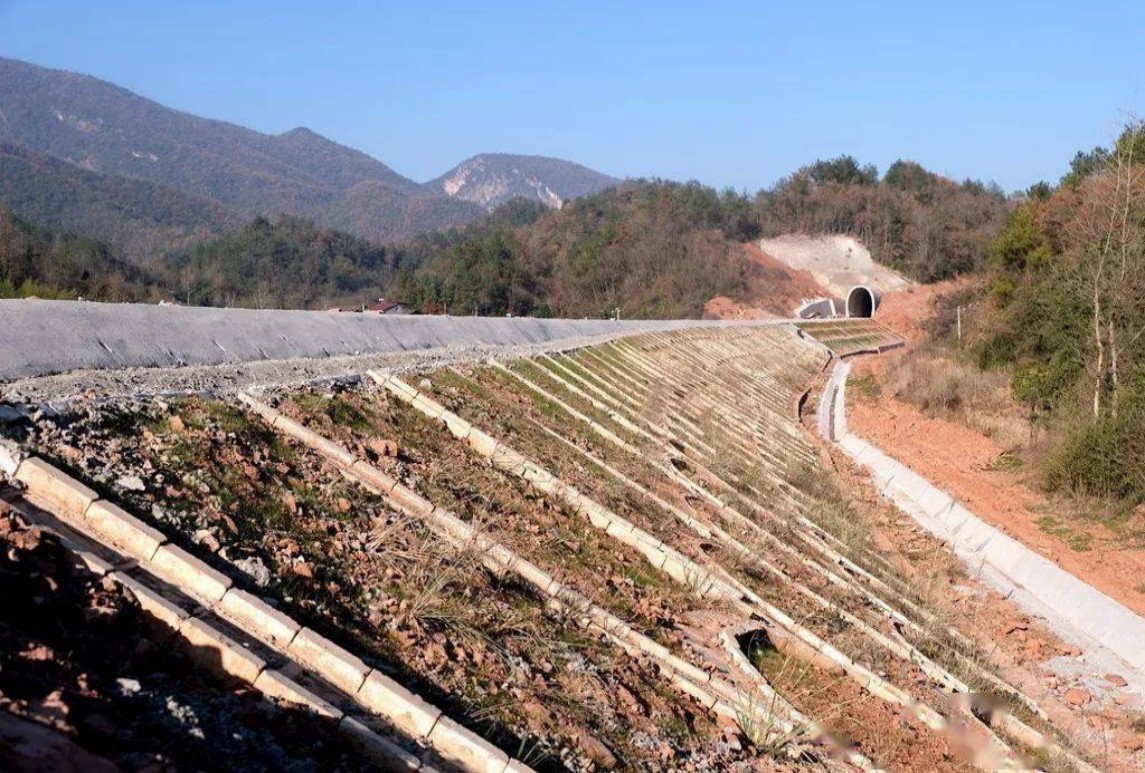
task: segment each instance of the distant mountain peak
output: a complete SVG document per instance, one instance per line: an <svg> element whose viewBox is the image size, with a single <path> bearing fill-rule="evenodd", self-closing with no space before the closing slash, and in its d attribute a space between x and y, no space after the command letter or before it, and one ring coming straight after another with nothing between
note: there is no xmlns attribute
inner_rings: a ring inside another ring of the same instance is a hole
<svg viewBox="0 0 1145 773"><path fill-rule="evenodd" d="M617 183L617 179L572 162L552 157L501 153L481 153L466 160L443 175L425 184L432 193L468 201L490 210L514 198L524 198L539 202L551 208L559 208L570 199L598 192Z"/></svg>
<svg viewBox="0 0 1145 773"><path fill-rule="evenodd" d="M206 221L213 231L225 221L284 213L305 216L324 226L344 228L374 241L398 241L426 231L459 226L478 219L488 210L515 197L524 197L554 208L575 197L598 191L617 182L612 178L560 159L496 153L483 153L451 171L446 179L423 185L401 175L377 159L301 125L274 135L176 110L96 78L0 57L0 141L101 176L82 175L60 166L51 177L37 178L27 162L8 159L7 179L0 179L1 202L23 217L67 229L92 232L120 247L130 242L137 253L156 252L163 246L156 240L139 240L133 232L170 233L176 223L180 239ZM93 229L91 214L97 212L110 223ZM148 198L175 206L178 212L148 205Z"/></svg>
<svg viewBox="0 0 1145 773"><path fill-rule="evenodd" d="M277 136L281 139L300 139L330 141L324 137L311 129L303 126L298 126L282 133Z"/></svg>

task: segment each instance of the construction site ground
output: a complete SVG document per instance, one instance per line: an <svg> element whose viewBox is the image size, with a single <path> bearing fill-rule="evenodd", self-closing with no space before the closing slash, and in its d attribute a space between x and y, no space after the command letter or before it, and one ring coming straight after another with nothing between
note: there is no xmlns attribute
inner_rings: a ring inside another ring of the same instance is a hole
<svg viewBox="0 0 1145 773"><path fill-rule="evenodd" d="M74 375L21 383L18 396L53 396L20 403L3 434L63 476L29 477L32 460L22 460L1 535L10 561L68 564L68 571L3 567L33 584L26 593L60 607L63 630L41 631L26 617L5 618L6 657L43 664L44 678L25 686L0 670L1 718L28 731L61 733L50 762L97 758L120 768L198 769L225 755L232 769L336 768L366 764L336 733L368 727L406 767L506 770L757 770L816 769L963 770L1034 766L1049 770L1136 769L1141 763L1142 716L1112 675L1103 694L1042 670L1044 660L1085 656L971 577L945 548L875 492L867 479L801 420L818 399L831 344L877 351L899 340L885 324L848 327L738 326L648 332L568 347L538 347L488 359L489 352L344 360L336 373L263 381L199 370L194 389L82 391ZM191 614L225 631L264 664L247 686L166 644L188 631L159 633L113 577L166 589L162 564L174 547L204 564L188 588ZM38 511L122 556L103 580L86 575L52 533L28 525ZM291 632L283 642L236 628L226 600L250 596L269 608ZM435 712L425 728L365 691L373 679L399 685ZM194 721L153 712L160 727L143 741L124 717L156 702L194 707ZM303 702L259 699L271 670L304 687ZM296 641L308 630L333 654L310 661ZM91 509L105 501L123 509L125 520L110 522ZM54 501L42 477L73 480ZM204 577L218 577L218 596L199 597ZM132 560L142 534L154 543ZM209 742L224 731L236 746ZM343 684L346 663L358 676Z"/></svg>

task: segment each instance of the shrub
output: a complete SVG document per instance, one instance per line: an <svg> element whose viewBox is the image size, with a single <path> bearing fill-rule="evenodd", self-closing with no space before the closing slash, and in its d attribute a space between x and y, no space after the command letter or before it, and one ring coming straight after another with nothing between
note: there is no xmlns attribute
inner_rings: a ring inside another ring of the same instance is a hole
<svg viewBox="0 0 1145 773"><path fill-rule="evenodd" d="M1145 410L1138 406L1120 412L1116 417L1108 415L1075 428L1048 459L1045 471L1045 481L1048 489L1120 501L1130 508L1145 501Z"/></svg>

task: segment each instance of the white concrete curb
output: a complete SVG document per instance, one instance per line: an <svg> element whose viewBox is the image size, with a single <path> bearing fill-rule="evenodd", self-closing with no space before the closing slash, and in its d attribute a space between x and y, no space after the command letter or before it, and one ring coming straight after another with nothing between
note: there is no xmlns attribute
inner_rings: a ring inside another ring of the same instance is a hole
<svg viewBox="0 0 1145 773"><path fill-rule="evenodd" d="M1145 678L1145 620L1117 602L979 518L943 491L878 448L850 432L839 438L838 445L857 463L868 470L880 491L933 535L948 542L973 573L977 572L1028 612L1045 617L1067 639L1078 635L1111 651ZM844 382L850 366L839 362L835 372ZM836 411L844 410L841 389Z"/></svg>

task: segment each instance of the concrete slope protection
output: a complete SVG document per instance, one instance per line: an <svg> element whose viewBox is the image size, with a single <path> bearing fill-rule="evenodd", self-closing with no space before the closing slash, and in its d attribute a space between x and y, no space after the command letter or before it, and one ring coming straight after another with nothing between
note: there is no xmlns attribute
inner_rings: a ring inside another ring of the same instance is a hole
<svg viewBox="0 0 1145 773"><path fill-rule="evenodd" d="M0 300L0 382L79 370L230 364L257 361L375 354L446 347L506 347L554 343L560 340L728 323L687 320L662 321L412 316L386 316L318 311L228 309L40 300Z"/></svg>
<svg viewBox="0 0 1145 773"><path fill-rule="evenodd" d="M837 443L855 462L869 471L880 491L933 535L946 541L969 567L1027 611L1046 619L1059 635L1073 643L1104 648L1133 669L1140 685L1145 683L1145 620L1117 602L981 519L932 483L873 445L847 431L845 415L845 385L850 363L838 361L831 375L817 418L821 433Z"/></svg>

